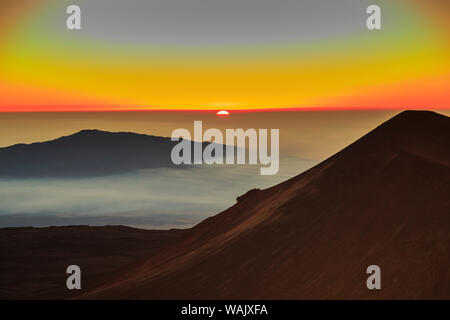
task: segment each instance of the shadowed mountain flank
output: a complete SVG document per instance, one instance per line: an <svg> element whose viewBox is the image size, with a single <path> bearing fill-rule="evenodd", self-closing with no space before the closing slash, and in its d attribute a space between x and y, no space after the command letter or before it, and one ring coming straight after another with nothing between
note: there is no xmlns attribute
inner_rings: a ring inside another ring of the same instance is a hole
<svg viewBox="0 0 450 320"><path fill-rule="evenodd" d="M175 299L363 299L448 298L450 293L450 272L448 268L450 257L450 118L432 112L406 111L397 115L333 156L309 170L276 186L262 190L255 189L240 197L235 205L213 217L204 220L166 248L120 276L85 294L80 298ZM381 268L382 290L368 290L366 286L366 267L377 264Z"/></svg>
<svg viewBox="0 0 450 320"><path fill-rule="evenodd" d="M87 291L96 287L106 279L119 275L139 261L144 260L165 245L178 238L183 234L184 230L144 230L121 226L105 226L97 227L81 226L74 226L39 228L24 227L0 229L0 254L2 258L0 262L0 299L58 299L71 298L78 294L77 290L68 290L66 286L67 277L66 270L69 265L77 265L81 268L82 276L82 289Z"/></svg>

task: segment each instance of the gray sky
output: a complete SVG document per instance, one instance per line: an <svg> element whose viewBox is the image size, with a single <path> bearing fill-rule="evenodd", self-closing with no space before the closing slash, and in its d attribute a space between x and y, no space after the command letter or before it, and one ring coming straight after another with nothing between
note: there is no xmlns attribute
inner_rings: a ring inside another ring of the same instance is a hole
<svg viewBox="0 0 450 320"><path fill-rule="evenodd" d="M120 41L166 45L246 45L307 40L334 37L344 34L361 32L365 30L366 9L369 2L361 0L198 0L79 0L75 2L82 8L82 33L87 36L104 40ZM57 5L75 4L67 0Z"/></svg>

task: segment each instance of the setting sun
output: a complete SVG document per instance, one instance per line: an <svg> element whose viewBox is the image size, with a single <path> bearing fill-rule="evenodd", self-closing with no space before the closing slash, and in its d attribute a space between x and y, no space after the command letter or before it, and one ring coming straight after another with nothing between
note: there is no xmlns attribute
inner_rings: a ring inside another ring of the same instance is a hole
<svg viewBox="0 0 450 320"><path fill-rule="evenodd" d="M220 110L222 111L218 111L216 114L216 115L221 116L227 116L231 114L229 112L225 110Z"/></svg>

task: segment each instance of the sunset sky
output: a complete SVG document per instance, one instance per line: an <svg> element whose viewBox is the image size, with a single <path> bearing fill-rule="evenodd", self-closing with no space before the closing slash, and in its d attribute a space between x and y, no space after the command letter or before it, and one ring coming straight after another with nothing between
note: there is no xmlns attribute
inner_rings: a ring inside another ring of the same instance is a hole
<svg viewBox="0 0 450 320"><path fill-rule="evenodd" d="M209 109L336 109L449 109L450 59L450 3L444 0L422 1L407 0L373 1L349 0L336 1L314 0L299 1L287 0L209 0L121 1L117 0L75 1L82 8L82 31L68 31L65 25L66 7L74 1L48 0L1 1L0 8L0 111L55 111ZM382 9L382 30L370 31L365 28L366 9L369 4L379 4Z"/></svg>
<svg viewBox="0 0 450 320"><path fill-rule="evenodd" d="M107 176L68 179L50 178L0 179L0 226L38 226L84 224L96 225L117 224L150 228L184 228L225 209L235 202L236 197L252 189L272 186L301 173L336 153L403 110L424 108L450 116L450 0L107 0L0 0L0 148L22 143L42 142L70 135L87 128L113 132L130 132L169 137L175 129L183 128L192 132L194 120L202 120L203 129L214 128L223 131L230 128L279 129L279 172L272 176L261 176L257 165L197 167L186 170L152 169ZM373 4L381 6L382 29L370 31L366 28L367 7ZM74 3L81 7L81 30L68 30L66 8ZM227 110L229 115L217 116L218 110ZM36 160L32 165L39 167L42 163ZM80 159L90 154L79 152Z"/></svg>

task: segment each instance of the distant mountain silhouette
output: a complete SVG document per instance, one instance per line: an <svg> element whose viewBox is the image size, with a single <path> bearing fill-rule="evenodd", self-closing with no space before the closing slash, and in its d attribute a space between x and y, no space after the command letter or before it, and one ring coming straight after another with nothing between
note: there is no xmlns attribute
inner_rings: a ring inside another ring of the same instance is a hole
<svg viewBox="0 0 450 320"><path fill-rule="evenodd" d="M176 167L171 160L171 149L177 142L169 138L126 132L108 132L96 130L83 130L75 134L44 142L28 144L19 144L4 148L0 148L0 178L16 178L21 177L25 178L38 177L71 177L98 176L128 172L141 169ZM203 147L208 144L204 143Z"/></svg>
<svg viewBox="0 0 450 320"><path fill-rule="evenodd" d="M449 298L450 294L450 196L450 121L448 117L431 112L407 111L394 117L335 155L311 169L279 185L263 190L253 190L240 197L235 205L221 213L204 221L185 233L183 237L125 273L81 297L85 298L228 299L314 299ZM366 286L366 268L370 265L381 266L382 290L368 290Z"/></svg>

